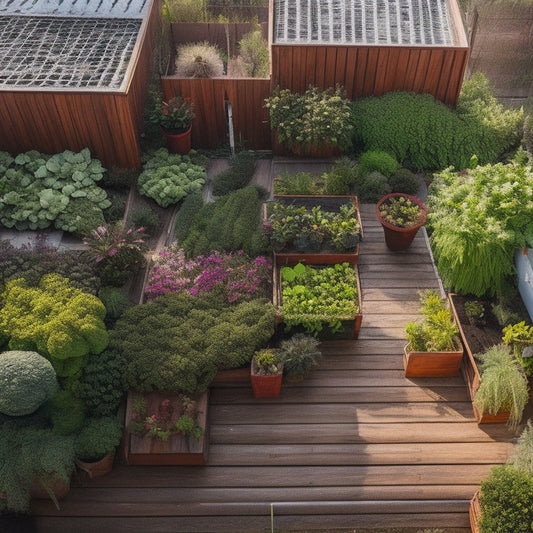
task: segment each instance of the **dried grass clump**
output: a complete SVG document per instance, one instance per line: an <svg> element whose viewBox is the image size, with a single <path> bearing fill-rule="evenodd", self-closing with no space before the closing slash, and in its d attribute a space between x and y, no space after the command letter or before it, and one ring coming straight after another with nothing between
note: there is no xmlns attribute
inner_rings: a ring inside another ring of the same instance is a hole
<svg viewBox="0 0 533 533"><path fill-rule="evenodd" d="M194 78L210 78L223 76L224 72L224 67L220 52L217 47L206 42L186 44L178 47L177 51L176 66L176 75L181 77Z"/></svg>

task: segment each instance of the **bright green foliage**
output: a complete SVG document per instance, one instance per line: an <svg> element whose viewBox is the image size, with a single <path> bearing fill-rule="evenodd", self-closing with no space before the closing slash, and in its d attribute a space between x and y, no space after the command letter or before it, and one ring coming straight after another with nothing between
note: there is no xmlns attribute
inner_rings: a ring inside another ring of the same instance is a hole
<svg viewBox="0 0 533 533"><path fill-rule="evenodd" d="M524 320L516 323L505 326L502 331L503 335L502 339L504 343L512 347L514 354L522 365L527 375L533 375L533 357L523 357L524 351L525 348L533 346L533 326L526 324Z"/></svg>
<svg viewBox="0 0 533 533"><path fill-rule="evenodd" d="M479 296L501 294L505 278L514 275L513 253L515 249L533 244L533 172L531 168L512 164L507 165L497 164L472 169L467 172L455 173L448 169L437 175L430 189L428 223L432 230L431 241L439 272L445 284L459 293Z"/></svg>
<svg viewBox="0 0 533 533"><path fill-rule="evenodd" d="M117 411L128 385L126 377L126 362L117 350L107 349L100 354L90 356L87 364L84 368L76 390L76 395L84 404L88 413L95 417L114 415Z"/></svg>
<svg viewBox="0 0 533 533"><path fill-rule="evenodd" d="M480 496L481 515L479 523L480 533L530 533L533 529L533 476L515 469L510 466L504 465L493 467L489 478L482 482Z"/></svg>
<svg viewBox="0 0 533 533"><path fill-rule="evenodd" d="M259 191L254 187L246 187L228 195L217 198L214 203L205 204L196 215L187 236L181 244L187 256L192 258L202 254L208 255L213 251L221 251L230 252L236 250L243 250L248 256L253 257L264 254L268 249L268 238L263 234L261 220L261 202Z"/></svg>
<svg viewBox="0 0 533 533"><path fill-rule="evenodd" d="M153 152L145 163L138 179L138 187L140 193L153 199L163 208L177 203L189 194L201 190L207 179L205 164L200 163L201 159L192 154L187 155L169 154L165 147Z"/></svg>
<svg viewBox="0 0 533 533"><path fill-rule="evenodd" d="M513 452L513 453L509 459L509 463L517 470L525 473L533 477L533 423L530 418L518 439Z"/></svg>
<svg viewBox="0 0 533 533"><path fill-rule="evenodd" d="M459 170L468 168L472 154L477 156L480 164L495 163L502 154L518 144L523 117L522 110L505 110L492 95L486 81L482 79L482 75L476 75L464 83L462 93L457 110L453 110L429 95L420 95L404 92L392 92L379 97L369 97L353 102L352 107L356 141L367 150L382 150L394 155L400 163L409 162L418 169L442 169L452 166Z"/></svg>
<svg viewBox="0 0 533 533"><path fill-rule="evenodd" d="M374 171L378 171L386 177L390 177L399 167L399 164L395 157L386 152L377 150L373 150L362 153L360 156L357 171L358 175L363 177Z"/></svg>
<svg viewBox="0 0 533 533"><path fill-rule="evenodd" d="M274 178L274 194L279 195L302 195L325 194L326 188L324 175L320 177L311 175L310 173L304 172L298 172L293 174L288 171L286 171Z"/></svg>
<svg viewBox="0 0 533 533"><path fill-rule="evenodd" d="M423 316L423 321L408 323L405 328L406 336L412 351L434 352L441 351L455 351L460 343L458 337L459 330L454 320L446 299L442 299L437 291L431 290L427 290L420 293L420 311Z"/></svg>
<svg viewBox="0 0 533 533"><path fill-rule="evenodd" d="M123 430L122 424L114 416L108 416L99 418L91 418L87 420L84 426L76 437L75 444L75 452L78 459L88 462L97 461L101 459L108 454L113 454L121 441Z"/></svg>
<svg viewBox="0 0 533 533"><path fill-rule="evenodd" d="M129 309L117 323L115 329L111 332L113 345L121 352L128 365L127 375L130 387L143 392L150 392L154 390L165 390L192 394L205 391L219 368L236 368L250 362L255 350L265 345L273 334L275 311L272 305L263 300L255 300L227 307L213 299L187 294L168 293L143 304Z"/></svg>
<svg viewBox="0 0 533 533"><path fill-rule="evenodd" d="M343 157L337 160L336 160L330 172L324 174L323 177L326 183L326 194L335 195L346 195L352 193L352 188L355 183L357 178L355 162L347 157Z"/></svg>
<svg viewBox="0 0 533 533"><path fill-rule="evenodd" d="M204 205L201 192L197 192L189 195L185 198L177 214L175 222L175 236L179 243L180 243L186 238L195 219L197 213Z"/></svg>
<svg viewBox="0 0 533 533"><path fill-rule="evenodd" d="M85 364L89 354L98 354L108 345L108 335L103 321L106 312L102 302L96 297L70 286L68 279L56 274L49 274L42 277L37 287L29 287L23 279L9 281L2 295L4 306L0 311L0 333L10 336L9 347L16 350L35 350L49 358L59 377L72 377L78 375Z"/></svg>
<svg viewBox="0 0 533 533"><path fill-rule="evenodd" d="M236 154L234 158L230 160L230 167L218 174L215 178L212 191L213 195L218 196L224 195L247 186L250 182L252 178L255 166L255 159L253 153L248 151L243 151Z"/></svg>
<svg viewBox="0 0 533 533"><path fill-rule="evenodd" d="M262 36L261 30L258 29L243 36L239 43L240 55L242 58L247 76L252 77L269 77L269 50L267 41Z"/></svg>
<svg viewBox="0 0 533 533"><path fill-rule="evenodd" d="M110 205L106 192L95 184L102 179L105 170L97 159L92 159L88 148L78 153L67 151L50 156L34 151L20 154L6 166L6 170L0 176L0 221L4 226L21 230L34 230L46 228L53 224L58 228L71 232L79 232L87 223L86 215L90 213L95 226L103 216L101 211Z"/></svg>
<svg viewBox="0 0 533 533"><path fill-rule="evenodd" d="M0 354L0 412L10 416L20 416L30 414L36 410L56 392L58 385L55 372L50 362L36 352L30 351L7 351Z"/></svg>
<svg viewBox="0 0 533 533"><path fill-rule="evenodd" d="M22 426L11 421L0 424L0 492L5 492L7 509L16 512L28 512L30 500L30 487L36 480L42 482L46 486L46 478L53 474L65 481L70 479L75 466L74 443L73 438L54 434L50 429L31 426Z"/></svg>

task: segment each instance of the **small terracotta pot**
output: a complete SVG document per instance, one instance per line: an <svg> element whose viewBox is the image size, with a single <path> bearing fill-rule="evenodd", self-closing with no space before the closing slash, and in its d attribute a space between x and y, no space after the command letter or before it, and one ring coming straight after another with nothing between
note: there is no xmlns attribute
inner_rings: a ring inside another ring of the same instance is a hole
<svg viewBox="0 0 533 533"><path fill-rule="evenodd" d="M76 465L82 470L86 472L91 479L96 478L102 477L112 471L114 460L114 454L108 454L101 459L101 460L93 462L84 462L76 459Z"/></svg>

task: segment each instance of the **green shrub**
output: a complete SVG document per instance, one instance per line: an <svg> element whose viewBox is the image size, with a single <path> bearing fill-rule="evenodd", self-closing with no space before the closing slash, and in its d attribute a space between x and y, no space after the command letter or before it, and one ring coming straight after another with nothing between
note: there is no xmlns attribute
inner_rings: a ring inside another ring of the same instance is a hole
<svg viewBox="0 0 533 533"><path fill-rule="evenodd" d="M327 173L323 176L326 181L326 194L337 195L346 195L351 193L352 188L356 182L357 178L357 169L355 165L355 162L347 157L343 157L335 161L331 171Z"/></svg>
<svg viewBox="0 0 533 533"><path fill-rule="evenodd" d="M469 167L472 155L477 155L480 164L496 163L499 157L518 143L523 116L521 111L505 110L489 92L485 83L476 75L464 83L457 111L451 109L431 96L402 92L392 92L379 97L369 97L352 102L352 113L355 132L355 141L366 150L382 150L394 155L400 163L410 162L415 168L433 170L453 166L458 170Z"/></svg>
<svg viewBox="0 0 533 533"><path fill-rule="evenodd" d="M240 56L241 56L247 77L269 77L269 50L267 41L262 36L261 30L258 29L243 36L239 43Z"/></svg>
<svg viewBox="0 0 533 533"><path fill-rule="evenodd" d="M74 470L75 465L74 442L73 437L53 434L50 429L32 426L19 426L9 420L0 426L0 491L5 493L7 509L14 512L23 513L29 512L30 496L30 487L36 480L49 487L46 481L51 474L65 481L69 480Z"/></svg>
<svg viewBox="0 0 533 533"><path fill-rule="evenodd" d="M126 309L134 305L125 292L121 289L117 287L102 287L99 292L98 296L106 308L105 322L108 327L114 324L119 317L123 314Z"/></svg>
<svg viewBox="0 0 533 533"><path fill-rule="evenodd" d="M360 202L365 203L375 203L383 196L391 192L389 183L385 176L377 171L373 171L361 179L358 179L355 189Z"/></svg>
<svg viewBox="0 0 533 533"><path fill-rule="evenodd" d="M10 416L20 416L29 414L35 411L55 393L58 387L55 371L49 361L34 351L19 351L15 350L0 353L0 400L0 412Z"/></svg>
<svg viewBox="0 0 533 533"><path fill-rule="evenodd" d="M236 250L243 250L248 256L253 257L266 253L269 249L268 238L263 233L262 229L261 210L262 202L257 189L251 186L217 198L214 203L205 204L197 213L186 237L181 244L187 256L192 258L201 255L207 255L214 251L221 251L230 252Z"/></svg>
<svg viewBox="0 0 533 533"><path fill-rule="evenodd" d="M128 221L131 226L139 228L143 227L148 234L155 235L160 225L160 219L158 214L149 206L141 206L133 209L129 216Z"/></svg>
<svg viewBox="0 0 533 533"><path fill-rule="evenodd" d="M420 187L420 182L414 173L408 169L404 168L401 168L396 171L387 179L392 192L400 192L405 194L416 195Z"/></svg>
<svg viewBox="0 0 533 533"><path fill-rule="evenodd" d="M301 195L324 194L326 190L325 181L326 177L322 176L314 176L307 172L298 172L295 174L286 171L274 178L274 194L279 195Z"/></svg>
<svg viewBox="0 0 533 533"><path fill-rule="evenodd" d="M80 251L76 250L59 251L55 248L49 247L45 239L38 241L35 246L24 246L20 248L16 248L7 241L0 241L0 289L4 289L6 281L23 277L29 286L36 286L44 274L56 273L68 278L72 286L90 294L96 294L100 283L93 269L82 259Z"/></svg>
<svg viewBox="0 0 533 533"><path fill-rule="evenodd" d="M95 417L107 416L116 414L128 385L126 377L126 362L117 350L107 349L100 354L91 356L87 364L84 368L76 390L76 395L83 403L88 413Z"/></svg>
<svg viewBox="0 0 533 533"><path fill-rule="evenodd" d="M494 533L499 532L528 533L532 531L533 521L533 477L523 472L518 471L510 466L504 465L493 467L489 478L482 482L480 496L481 515L479 523L480 533Z"/></svg>
<svg viewBox="0 0 533 533"><path fill-rule="evenodd" d="M283 370L285 376L289 379L297 380L306 377L313 367L317 366L322 354L319 348L319 341L315 337L301 333L297 333L289 338L282 340L279 347L280 357L284 365Z"/></svg>
<svg viewBox="0 0 533 533"><path fill-rule="evenodd" d="M177 240L181 243L187 236L194 221L197 214L204 205L201 192L196 192L187 196L180 207L175 220L175 227L174 232Z"/></svg>
<svg viewBox="0 0 533 533"><path fill-rule="evenodd" d="M247 186L252 179L255 167L255 158L253 153L247 151L243 151L236 154L234 158L230 159L230 167L217 175L214 180L212 188L213 195L218 196L224 195Z"/></svg>
<svg viewBox="0 0 533 533"><path fill-rule="evenodd" d="M503 292L506 279L513 276L515 268L513 258L514 250L533 244L533 204L531 200L531 185L533 178L531 167L498 164L477 167L466 172L456 173L448 169L435 176L429 190L428 203L428 225L431 229L430 239L440 275L445 285L462 294L470 293L479 297L483 295L499 295Z"/></svg>
<svg viewBox="0 0 533 533"><path fill-rule="evenodd" d="M216 300L188 294L167 293L143 304L129 309L118 322L111 335L113 344L122 354L128 365L127 375L130 387L142 392L150 392L154 390L165 390L189 394L205 391L219 368L236 368L250 362L255 350L265 345L274 333L274 306L264 300L254 300L227 307Z"/></svg>
<svg viewBox="0 0 533 533"><path fill-rule="evenodd" d="M108 190L108 195L111 205L103 211L104 217L107 223L112 223L123 220L124 215L126 207L127 195L122 191Z"/></svg>
<svg viewBox="0 0 533 533"><path fill-rule="evenodd" d="M508 461L513 467L513 468L530 476L533 476L533 424L530 418L518 439L513 452Z"/></svg>
<svg viewBox="0 0 533 533"><path fill-rule="evenodd" d="M47 406L54 433L60 435L70 435L79 431L84 423L85 417L85 413L83 403L78 399L74 397L71 391L65 390L59 390L50 400Z"/></svg>
<svg viewBox="0 0 533 533"><path fill-rule="evenodd" d="M7 160L3 158L5 171L1 174L0 183L3 184L4 194L0 195L0 223L6 227L15 228L22 231L44 229L55 223L56 228L75 233L82 231L88 223L92 224L103 218L102 210L110 205L106 192L95 183L103 178L104 169L98 159L92 159L88 148L78 153L74 153L68 150L51 156L32 151L20 154L6 166Z"/></svg>
<svg viewBox="0 0 533 533"><path fill-rule="evenodd" d="M87 462L98 461L108 454L113 454L121 441L123 430L123 425L114 417L109 416L97 418L95 417L87 419L84 426L76 437L74 445L76 457L82 461Z"/></svg>
<svg viewBox="0 0 533 533"><path fill-rule="evenodd" d="M14 350L35 350L49 358L59 377L74 377L79 376L89 354L98 354L107 346L108 336L103 320L105 313L105 308L100 300L94 296L72 287L67 279L55 274L49 274L42 277L38 287L30 287L21 279L11 281L6 284L6 289L1 296L5 306L0 310L0 331L9 337L9 347Z"/></svg>
<svg viewBox="0 0 533 533"><path fill-rule="evenodd" d="M188 155L170 154L164 147L150 154L143 166L143 170L138 178L138 189L141 194L153 199L163 208L177 203L191 193L201 190L206 181L205 165L202 159L198 157L194 151Z"/></svg>
<svg viewBox="0 0 533 533"><path fill-rule="evenodd" d="M372 172L376 171L388 178L399 169L399 163L393 156L386 152L377 150L373 150L365 152L360 155L357 171L358 175L362 177L366 176Z"/></svg>

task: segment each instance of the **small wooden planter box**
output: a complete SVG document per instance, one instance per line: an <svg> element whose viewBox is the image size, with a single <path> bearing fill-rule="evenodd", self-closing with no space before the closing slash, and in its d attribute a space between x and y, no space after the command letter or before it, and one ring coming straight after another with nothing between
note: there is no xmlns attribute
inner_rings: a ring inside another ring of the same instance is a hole
<svg viewBox="0 0 533 533"><path fill-rule="evenodd" d="M341 329L333 333L325 321L323 328L318 335L319 340L332 340L357 339L360 331L362 320L362 300L357 265L352 265L356 273L357 283L358 305L359 312L351 318L342 321ZM274 266L273 293L273 304L278 307L279 311L276 318L277 332L278 336L290 335L301 332L306 333L305 327L292 327L287 333L285 330L285 325L283 321L281 281L280 276L281 267L286 265L277 265L277 260L275 257Z"/></svg>
<svg viewBox="0 0 533 533"><path fill-rule="evenodd" d="M460 367L460 372L468 388L473 407L475 417L478 424L493 423L506 423L509 417L509 412L505 412L494 414L480 413L474 405L474 398L481 382L481 376L471 349L469 345L454 303L454 293L448 295L452 312L460 333L463 345L465 351L465 355L462 359Z"/></svg>
<svg viewBox="0 0 533 533"><path fill-rule="evenodd" d="M339 252L329 249L313 252L301 251L293 249L289 249L273 252L277 263L281 265L293 266L299 262L309 264L333 264L347 262L352 265L358 264L359 248L359 242L355 248L352 252ZM359 240L363 240L363 230L357 198L356 196L314 195L274 195L274 202L281 202L287 205L292 204L299 206L305 206L309 208L317 206L321 206L323 210L331 212L338 212L340 206L351 203L354 207L356 212L356 217L359 223L360 231ZM263 206L263 219L265 222L268 218L268 206L266 202Z"/></svg>
<svg viewBox="0 0 533 533"><path fill-rule="evenodd" d="M133 415L132 403L134 394L130 390L127 400L125 426L124 453L127 464L132 465L206 465L208 456L208 399L209 395L207 391L199 398L197 407L198 411L197 423L205 431L198 440L193 437L180 435L171 435L167 441L156 438L136 435L129 432L129 425ZM177 398L176 394L157 392L145 394L146 403L148 412L156 412L160 403L163 399Z"/></svg>
<svg viewBox="0 0 533 533"><path fill-rule="evenodd" d="M404 347L404 356L403 358L406 377L452 377L458 375L460 366L463 356L463 349L455 351L435 352L426 352L408 351L409 345Z"/></svg>

